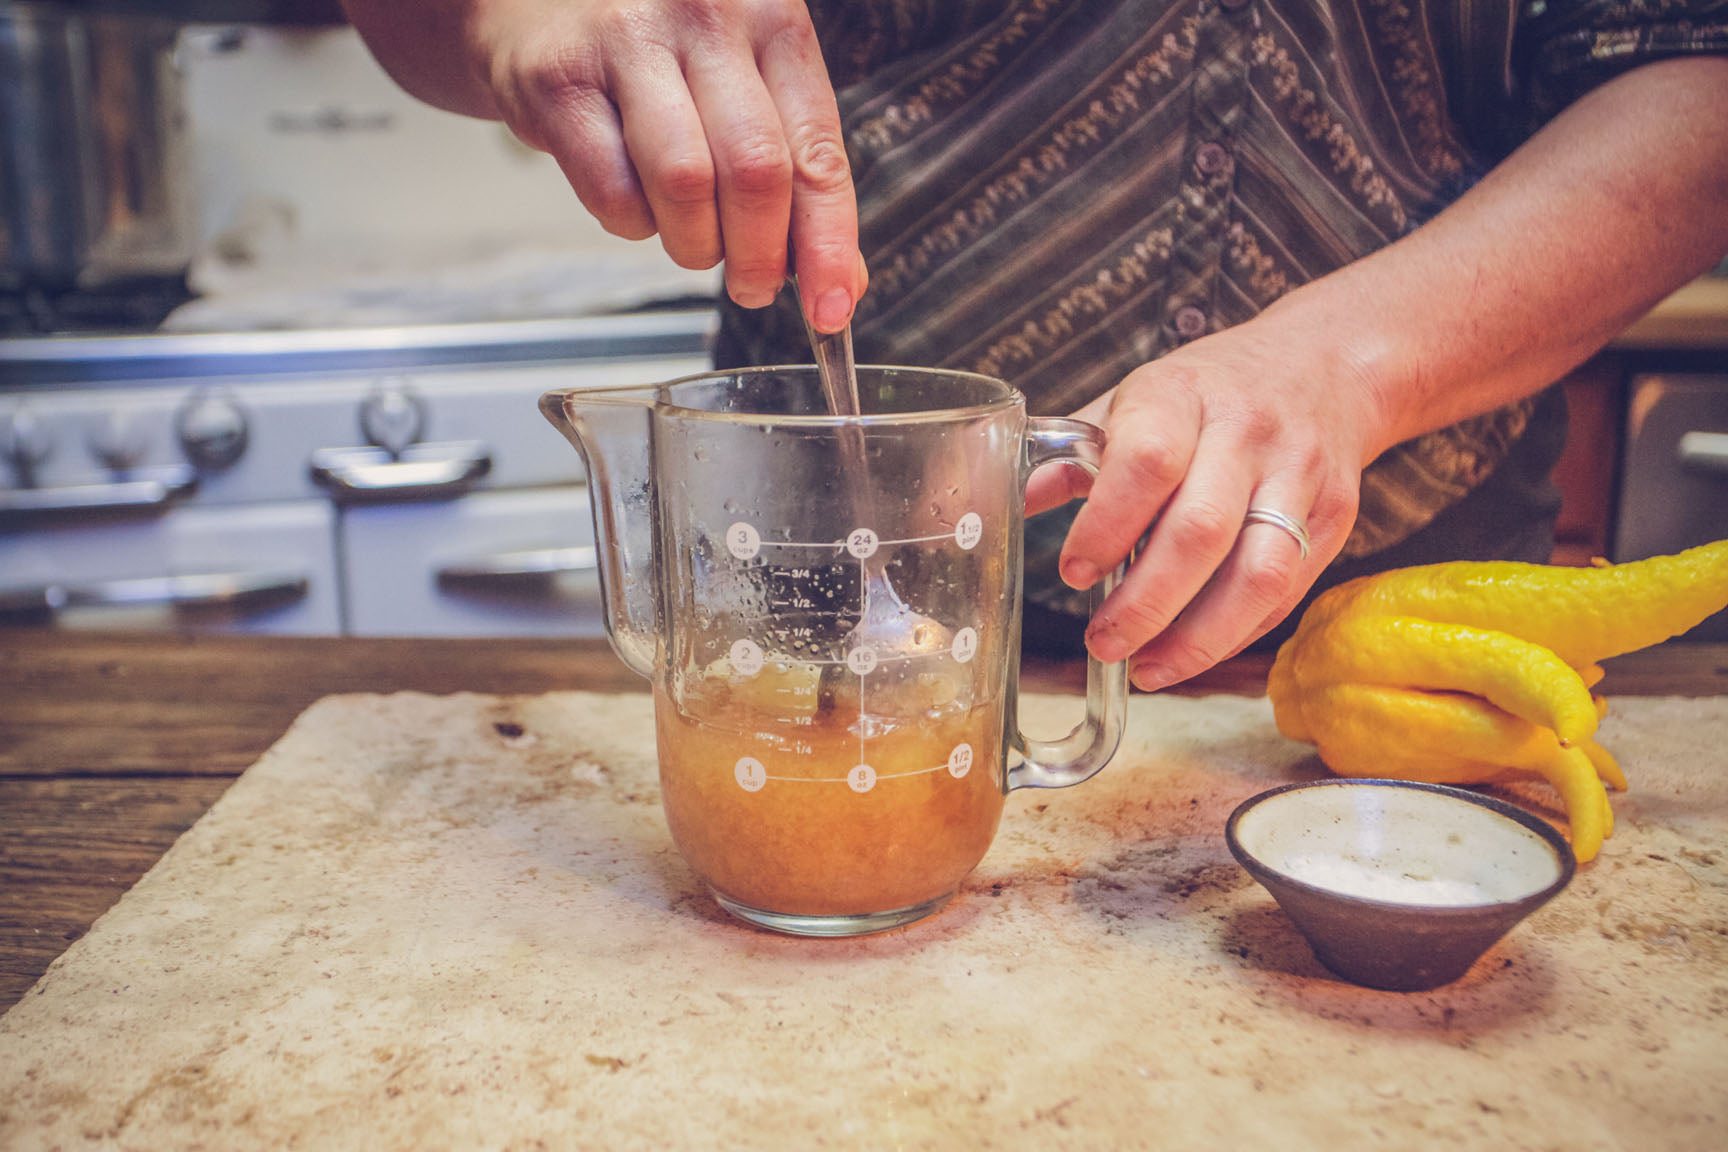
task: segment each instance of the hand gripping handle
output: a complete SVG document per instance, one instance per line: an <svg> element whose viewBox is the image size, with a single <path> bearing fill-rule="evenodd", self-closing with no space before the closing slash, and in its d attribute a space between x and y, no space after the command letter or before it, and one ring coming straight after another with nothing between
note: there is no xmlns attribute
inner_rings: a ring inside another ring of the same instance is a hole
<svg viewBox="0 0 1728 1152"><path fill-rule="evenodd" d="M1104 664L1088 652L1085 718L1067 735L1054 741L1035 740L1021 732L1015 704L1014 744L1019 760L1010 764L1007 776L1009 790L1025 787L1055 788L1075 785L1095 775L1115 753L1124 732L1127 688L1126 661ZM1073 461L1095 476L1101 463L1105 433L1094 425L1074 419L1032 419L1027 436L1029 453L1026 477L1042 464L1058 461ZM1092 588L1091 611L1095 612L1104 599L1120 582L1127 568L1126 561Z"/></svg>

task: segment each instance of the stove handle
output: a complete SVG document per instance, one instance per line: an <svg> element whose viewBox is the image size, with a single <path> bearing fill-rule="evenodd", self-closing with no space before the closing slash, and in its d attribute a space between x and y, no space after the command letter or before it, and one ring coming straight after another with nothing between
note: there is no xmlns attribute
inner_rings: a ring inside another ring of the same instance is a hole
<svg viewBox="0 0 1728 1152"><path fill-rule="evenodd" d="M321 449L313 454L310 463L312 477L340 503L372 503L419 499L437 499L462 495L491 470L491 455L481 444L470 442L413 444L397 456L378 448L345 448Z"/></svg>
<svg viewBox="0 0 1728 1152"><path fill-rule="evenodd" d="M165 511L177 500L191 493L197 485L197 475L190 468L172 467L109 482L48 488L22 488L0 491L0 530L24 528L55 521L104 518L119 514L153 514Z"/></svg>
<svg viewBox="0 0 1728 1152"><path fill-rule="evenodd" d="M1678 447L1679 460L1683 467L1695 471L1728 474L1728 433L1718 433L1698 431L1687 431L1680 439Z"/></svg>
<svg viewBox="0 0 1728 1152"><path fill-rule="evenodd" d="M87 583L62 583L0 590L0 618L22 618L34 622L65 609L93 607L136 607L165 606L180 610L246 610L301 599L309 592L310 580L299 573L241 572L193 574L119 579Z"/></svg>
<svg viewBox="0 0 1728 1152"><path fill-rule="evenodd" d="M501 553L474 560L445 565L437 569L436 578L440 587L453 591L488 592L507 592L554 583L561 577L594 572L598 570L598 554L593 546L525 550Z"/></svg>

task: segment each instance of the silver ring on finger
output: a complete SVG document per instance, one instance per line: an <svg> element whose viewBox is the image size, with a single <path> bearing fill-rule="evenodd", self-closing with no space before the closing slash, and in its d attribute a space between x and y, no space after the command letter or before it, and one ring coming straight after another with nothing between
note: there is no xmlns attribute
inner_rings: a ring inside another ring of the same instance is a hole
<svg viewBox="0 0 1728 1152"><path fill-rule="evenodd" d="M1279 528L1288 534L1297 542L1303 560L1309 556L1311 549L1311 542L1309 534L1303 521L1274 509L1259 507L1251 507L1245 515L1244 528L1255 523L1266 524Z"/></svg>

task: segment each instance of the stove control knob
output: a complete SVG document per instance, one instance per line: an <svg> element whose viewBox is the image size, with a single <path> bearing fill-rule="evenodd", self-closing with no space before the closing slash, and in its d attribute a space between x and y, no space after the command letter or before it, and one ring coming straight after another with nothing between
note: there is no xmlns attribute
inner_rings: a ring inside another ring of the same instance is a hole
<svg viewBox="0 0 1728 1152"><path fill-rule="evenodd" d="M142 423L132 414L122 410L110 414L92 429L88 438L88 447L91 454L112 472L121 473L137 468L146 457L149 445L147 433Z"/></svg>
<svg viewBox="0 0 1728 1152"><path fill-rule="evenodd" d="M232 466L244 453L248 444L249 428L245 413L231 394L221 390L201 389L188 398L176 414L176 429L181 447L188 459L200 470L218 471Z"/></svg>
<svg viewBox="0 0 1728 1152"><path fill-rule="evenodd" d="M399 457L411 445L417 442L425 428L426 414L424 402L405 380L385 379L377 382L362 402L360 413L361 432L369 443L386 451L394 458Z"/></svg>
<svg viewBox="0 0 1728 1152"><path fill-rule="evenodd" d="M20 480L27 485L31 483L33 474L52 454L54 439L51 427L42 421L28 405L22 404L0 415L0 455L8 461Z"/></svg>

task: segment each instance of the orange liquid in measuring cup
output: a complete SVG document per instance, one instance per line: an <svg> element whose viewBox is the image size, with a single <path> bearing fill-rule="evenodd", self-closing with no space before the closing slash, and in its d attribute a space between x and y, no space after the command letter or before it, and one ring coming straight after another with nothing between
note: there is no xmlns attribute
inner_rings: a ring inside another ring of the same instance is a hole
<svg viewBox="0 0 1728 1152"><path fill-rule="evenodd" d="M755 909L791 915L862 915L906 908L950 894L985 855L1002 812L1000 708L953 709L912 720L862 741L852 729L857 716L842 709L778 716L721 691L675 708L657 687L656 720L663 803L675 842L694 870L719 894ZM962 744L970 748L970 763L959 776L951 767Z"/></svg>

